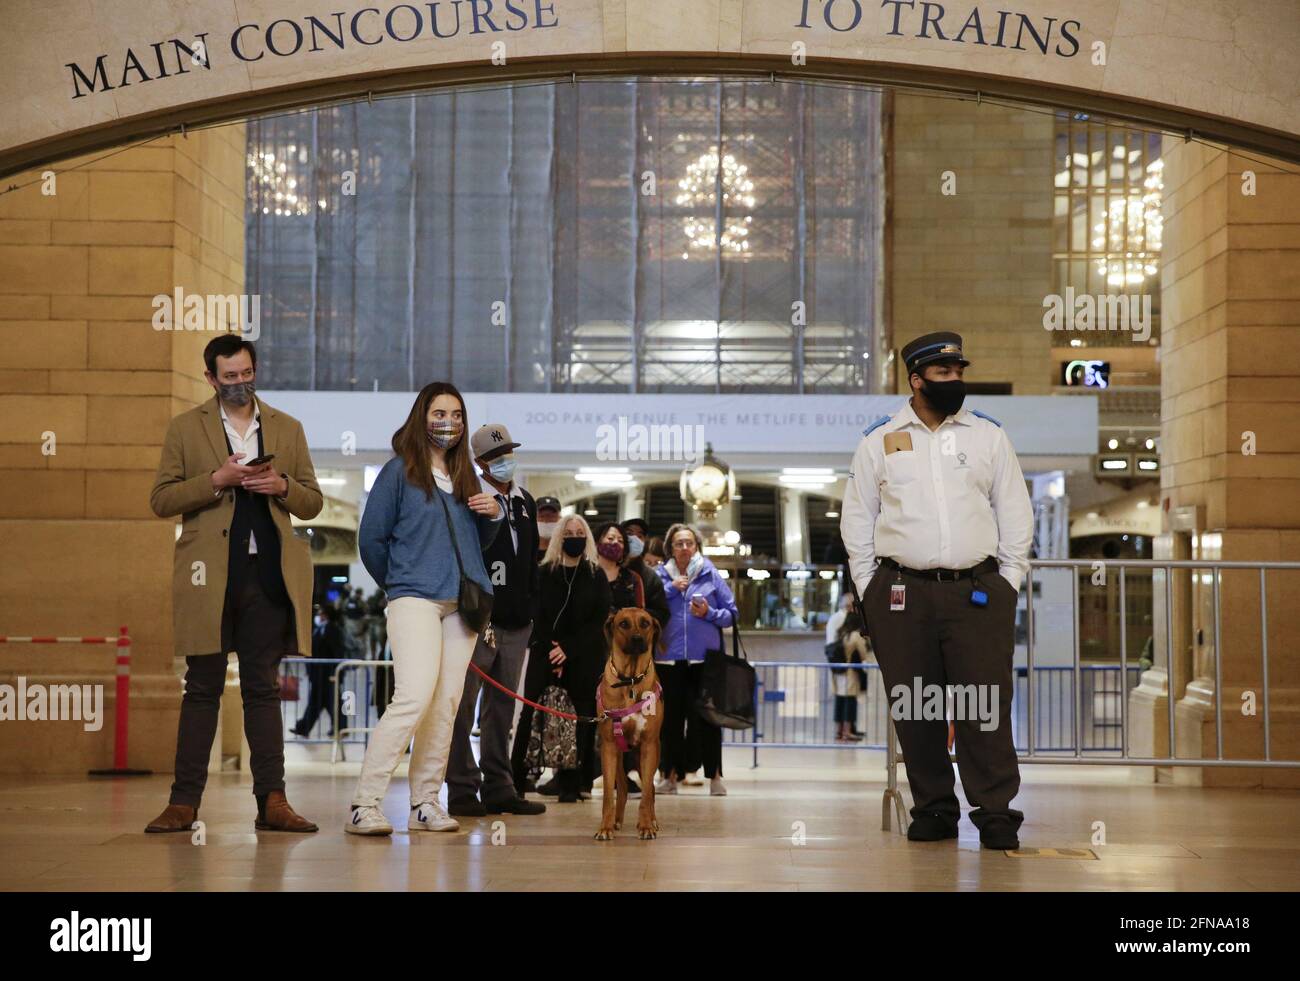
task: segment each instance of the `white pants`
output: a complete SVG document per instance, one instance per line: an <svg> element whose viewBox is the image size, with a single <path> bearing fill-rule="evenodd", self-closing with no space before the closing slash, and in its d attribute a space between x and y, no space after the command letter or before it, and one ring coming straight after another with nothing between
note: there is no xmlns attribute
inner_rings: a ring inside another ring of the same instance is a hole
<svg viewBox="0 0 1300 981"><path fill-rule="evenodd" d="M438 800L447 767L453 727L477 635L463 623L457 612L457 600L435 601L417 597L399 597L389 601L386 611L388 639L391 647L395 682L393 697L371 737L352 804L359 806L379 806L392 775L408 746L412 746L408 773L411 807Z"/></svg>

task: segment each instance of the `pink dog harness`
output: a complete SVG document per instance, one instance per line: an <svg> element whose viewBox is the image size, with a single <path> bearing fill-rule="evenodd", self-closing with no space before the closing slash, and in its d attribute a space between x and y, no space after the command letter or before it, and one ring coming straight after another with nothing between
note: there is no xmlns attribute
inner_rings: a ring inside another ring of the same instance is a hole
<svg viewBox="0 0 1300 981"><path fill-rule="evenodd" d="M613 730L615 740L620 752L627 752L629 748L621 722L626 718L637 713L644 711L645 706L659 700L662 694L662 688L657 680L652 695L648 692L642 696L641 700L625 708L605 710L603 702L603 681L598 686L596 695L597 715L608 719L614 723Z"/></svg>

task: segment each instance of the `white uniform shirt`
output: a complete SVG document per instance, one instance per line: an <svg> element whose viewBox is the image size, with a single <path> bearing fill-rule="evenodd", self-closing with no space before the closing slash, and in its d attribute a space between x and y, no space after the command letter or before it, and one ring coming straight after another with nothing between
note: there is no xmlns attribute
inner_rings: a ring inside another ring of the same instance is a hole
<svg viewBox="0 0 1300 981"><path fill-rule="evenodd" d="M1027 569L1033 530L1032 506L1015 450L1000 425L964 407L932 431L919 419L909 402L883 424L868 428L855 451L842 505L840 528L854 581L861 596L883 556L909 568L969 568L990 556L996 557L1001 575L1017 590Z"/></svg>
<svg viewBox="0 0 1300 981"><path fill-rule="evenodd" d="M238 461L243 466L258 456L258 432L260 428L260 409L254 401L254 412L253 419L246 433L241 435L227 414L223 403L220 408L220 416L231 445L232 453L245 455ZM257 550L255 536L250 527L249 538L249 554L256 554ZM219 496L222 491L218 491L215 496Z"/></svg>

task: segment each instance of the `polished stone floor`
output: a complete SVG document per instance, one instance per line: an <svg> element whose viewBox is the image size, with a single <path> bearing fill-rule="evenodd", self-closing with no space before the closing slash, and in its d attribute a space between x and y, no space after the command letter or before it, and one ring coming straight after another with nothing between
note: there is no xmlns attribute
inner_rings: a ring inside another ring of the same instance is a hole
<svg viewBox="0 0 1300 981"><path fill-rule="evenodd" d="M729 796L710 798L707 786L686 788L676 797L659 797L660 839L643 843L626 829L610 844L592 840L599 819L600 797L578 804L551 804L545 816L462 819L461 833L408 833L405 773L399 768L384 807L397 832L389 839L346 836L341 827L355 783L356 763L294 762L289 769L289 800L322 827L320 833L303 836L253 832L254 807L247 776L213 775L202 811L206 843L197 846L189 835L145 836L141 829L165 804L170 778L0 777L0 890L19 890L730 890L1194 890L1300 890L1300 793L1214 790L1152 785L1146 769L1027 766L1018 806L1026 812L1021 854L981 851L975 830L964 818L959 841L917 844L881 827L882 766L875 752L769 752L756 770L745 753L729 749L725 760ZM1095 822L1104 822L1105 844L1093 844Z"/></svg>

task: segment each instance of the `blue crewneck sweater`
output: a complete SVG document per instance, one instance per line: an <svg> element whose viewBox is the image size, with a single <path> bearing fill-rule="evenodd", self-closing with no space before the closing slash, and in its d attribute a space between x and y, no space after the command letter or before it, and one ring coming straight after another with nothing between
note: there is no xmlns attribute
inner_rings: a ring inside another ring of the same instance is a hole
<svg viewBox="0 0 1300 981"><path fill-rule="evenodd" d="M395 456L382 467L369 493L358 531L358 547L362 564L391 599L413 595L430 600L456 600L459 594L459 578L456 559L439 495L447 502L466 575L490 594L493 590L482 559L482 549L489 546L504 523L499 506L495 518L476 514L467 506L434 484L434 497L427 500L423 491L407 481L403 460Z"/></svg>

